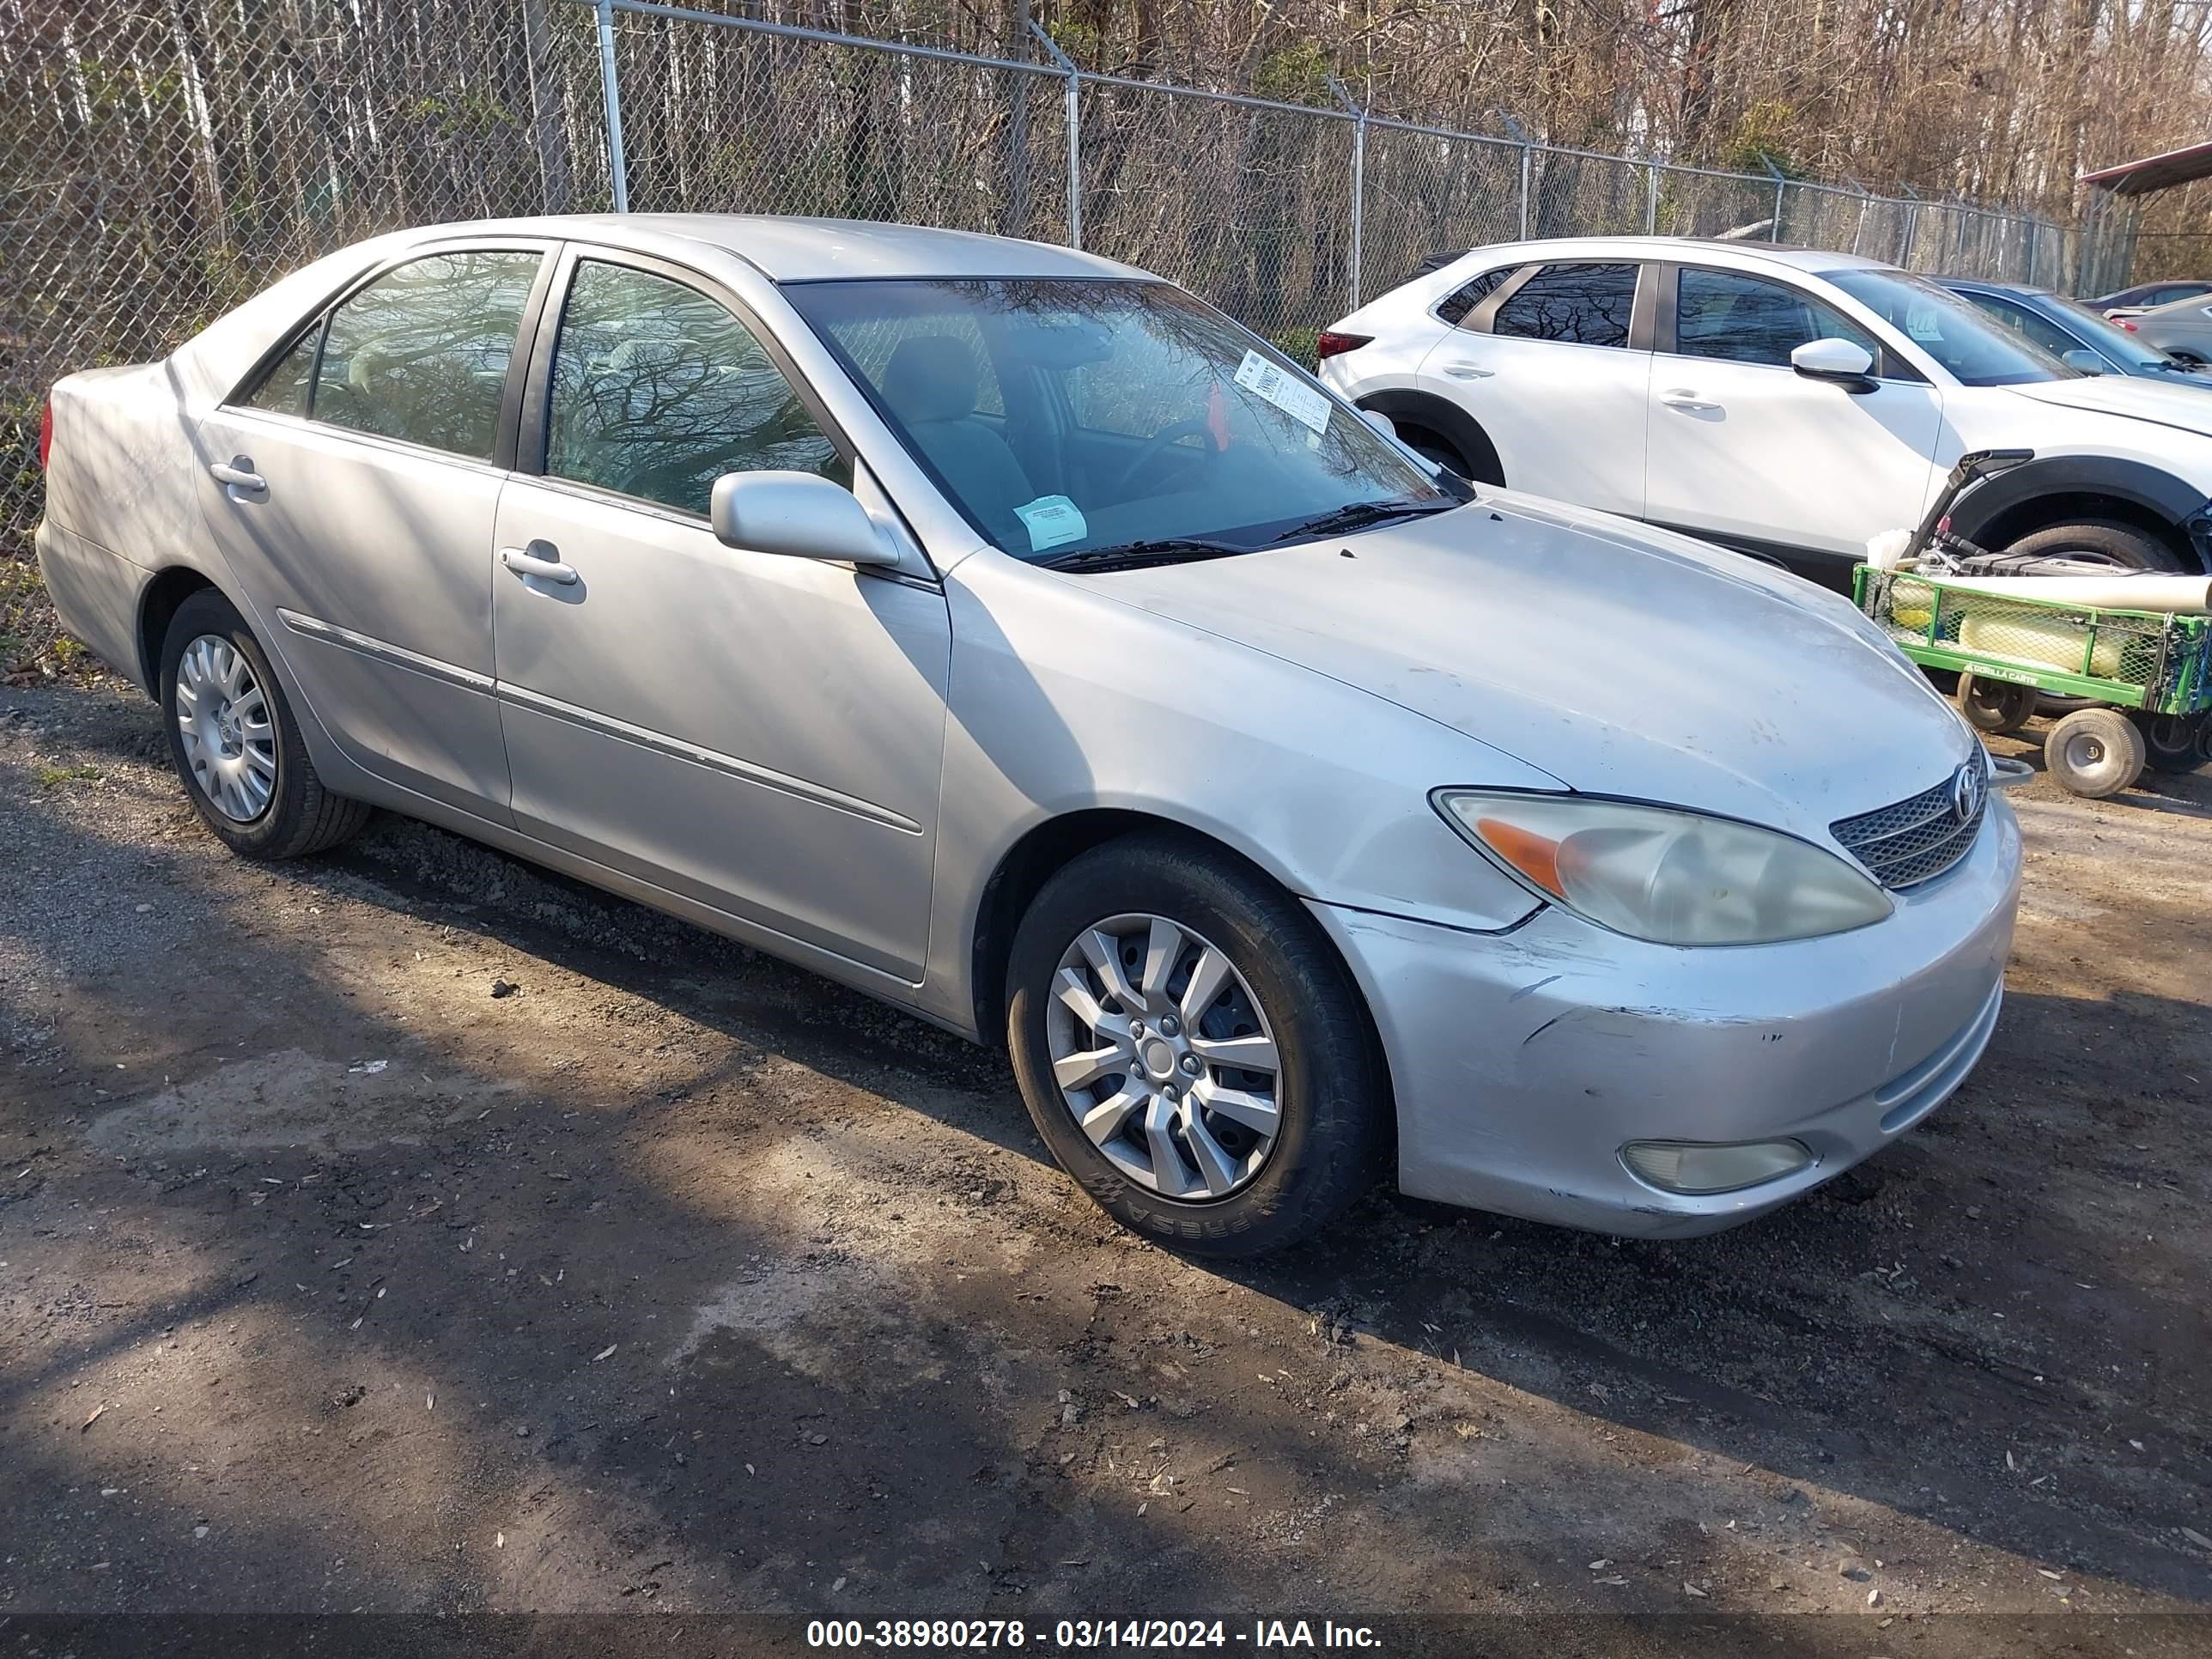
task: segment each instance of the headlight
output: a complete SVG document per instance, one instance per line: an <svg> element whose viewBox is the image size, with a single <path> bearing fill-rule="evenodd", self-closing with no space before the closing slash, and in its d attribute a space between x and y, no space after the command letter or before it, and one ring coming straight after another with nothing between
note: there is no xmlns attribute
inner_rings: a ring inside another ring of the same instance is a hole
<svg viewBox="0 0 2212 1659"><path fill-rule="evenodd" d="M1826 935L1870 925L1891 915L1892 902L1880 887L1841 858L1779 832L1683 811L1586 798L1446 789L1431 798L1449 823L1507 874L1542 897L1595 924L1641 939L1676 945L1752 945Z"/></svg>

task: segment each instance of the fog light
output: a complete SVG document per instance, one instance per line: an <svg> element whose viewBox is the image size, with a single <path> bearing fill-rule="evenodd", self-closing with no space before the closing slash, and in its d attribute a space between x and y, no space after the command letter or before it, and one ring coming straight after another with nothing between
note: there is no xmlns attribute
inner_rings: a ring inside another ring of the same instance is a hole
<svg viewBox="0 0 2212 1659"><path fill-rule="evenodd" d="M1813 1163L1811 1152L1794 1140L1726 1145L1670 1142L1637 1142L1622 1147L1620 1156L1631 1172L1646 1183L1667 1192L1686 1195L1712 1195L1749 1188L1797 1173Z"/></svg>

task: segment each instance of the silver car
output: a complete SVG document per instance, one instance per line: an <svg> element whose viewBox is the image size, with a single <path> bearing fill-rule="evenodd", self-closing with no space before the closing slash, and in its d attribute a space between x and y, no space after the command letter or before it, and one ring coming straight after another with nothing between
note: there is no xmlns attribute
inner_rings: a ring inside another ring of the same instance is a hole
<svg viewBox="0 0 2212 1659"><path fill-rule="evenodd" d="M1199 1253L1248 1255L1313 1233L1389 1170L1407 1194L1623 1235L1697 1234L1766 1212L1888 1144L1959 1085L1996 1023L2021 866L2019 832L1971 732L1887 641L1842 599L1678 536L1463 481L1419 459L1264 343L1167 282L1068 249L898 226L642 215L448 225L380 238L291 275L158 363L72 375L52 396L41 562L67 624L159 699L182 782L211 832L247 857L327 848L380 806L441 825L757 945L1009 1053L1038 1132L1096 1200L1131 1227Z"/></svg>

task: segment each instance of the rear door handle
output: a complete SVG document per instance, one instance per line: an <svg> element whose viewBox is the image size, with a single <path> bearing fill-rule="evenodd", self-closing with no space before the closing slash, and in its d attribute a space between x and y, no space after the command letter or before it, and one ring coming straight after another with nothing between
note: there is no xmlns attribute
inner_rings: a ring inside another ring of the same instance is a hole
<svg viewBox="0 0 2212 1659"><path fill-rule="evenodd" d="M500 550L500 562L508 569L526 577L534 577L561 585L574 585L580 580L574 568L557 559L557 550L551 543L533 539L526 548L507 548Z"/></svg>
<svg viewBox="0 0 2212 1659"><path fill-rule="evenodd" d="M1723 406L1717 403L1700 398L1694 391L1676 389L1662 393L1661 400L1666 406L1686 412L1698 413L1721 411Z"/></svg>
<svg viewBox="0 0 2212 1659"><path fill-rule="evenodd" d="M1455 361L1442 364L1443 373L1453 378L1467 380L1494 377L1495 371L1476 363L1464 361Z"/></svg>
<svg viewBox="0 0 2212 1659"><path fill-rule="evenodd" d="M252 458L237 454L228 463L211 463L209 469L211 475L229 490L250 494L266 494L267 482L255 471Z"/></svg>

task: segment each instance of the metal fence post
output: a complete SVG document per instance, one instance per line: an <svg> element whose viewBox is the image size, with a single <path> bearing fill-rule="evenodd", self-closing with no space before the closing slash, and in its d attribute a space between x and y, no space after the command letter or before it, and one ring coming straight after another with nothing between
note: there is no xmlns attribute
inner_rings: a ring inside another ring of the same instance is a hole
<svg viewBox="0 0 2212 1659"><path fill-rule="evenodd" d="M1659 163L1647 160L1647 197L1644 229L1647 234L1656 234L1660 191Z"/></svg>
<svg viewBox="0 0 2212 1659"><path fill-rule="evenodd" d="M1044 28L1031 19L1030 29L1066 77L1066 106L1068 175L1067 195L1068 245L1079 250L1082 246L1082 181L1080 125L1080 76L1077 67Z"/></svg>
<svg viewBox="0 0 2212 1659"><path fill-rule="evenodd" d="M1501 111L1497 112L1500 121L1520 146L1519 240L1527 240L1530 235L1532 182L1532 147L1528 134L1510 115Z"/></svg>
<svg viewBox="0 0 2212 1659"><path fill-rule="evenodd" d="M1759 160L1775 180L1775 200L1769 239L1770 242L1778 244L1781 241L1785 204L1785 192L1788 181L1787 176L1763 155Z"/></svg>
<svg viewBox="0 0 2212 1659"><path fill-rule="evenodd" d="M629 211L618 80L616 64L612 0L595 0L598 38L613 204L617 214Z"/></svg>
<svg viewBox="0 0 2212 1659"><path fill-rule="evenodd" d="M1363 264L1364 156L1367 130L1367 111L1352 99L1334 74L1326 77L1330 89L1353 115L1355 125L1351 179L1351 208L1348 286L1350 309L1356 309L1361 303Z"/></svg>

